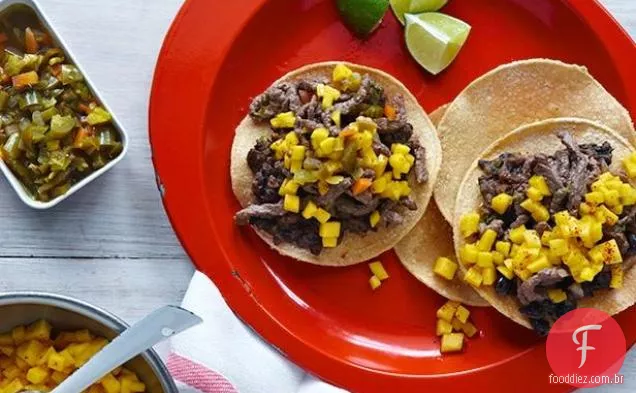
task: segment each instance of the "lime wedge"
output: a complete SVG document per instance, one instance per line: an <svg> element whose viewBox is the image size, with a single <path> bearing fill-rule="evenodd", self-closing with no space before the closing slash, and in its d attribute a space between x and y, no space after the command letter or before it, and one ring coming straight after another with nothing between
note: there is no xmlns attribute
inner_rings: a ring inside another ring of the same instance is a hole
<svg viewBox="0 0 636 393"><path fill-rule="evenodd" d="M337 0L337 7L342 18L346 25L357 35L361 37L365 37L371 34L380 24L389 6L389 0Z"/></svg>
<svg viewBox="0 0 636 393"><path fill-rule="evenodd" d="M389 0L394 13L403 25L405 23L404 14L409 13L416 14L426 12L432 12L437 11L443 7L449 0Z"/></svg>
<svg viewBox="0 0 636 393"><path fill-rule="evenodd" d="M435 75L442 71L451 64L466 41L470 32L471 26L460 20L444 14L434 13L410 14L405 14L406 25L405 36L407 47L414 58L426 70Z"/></svg>

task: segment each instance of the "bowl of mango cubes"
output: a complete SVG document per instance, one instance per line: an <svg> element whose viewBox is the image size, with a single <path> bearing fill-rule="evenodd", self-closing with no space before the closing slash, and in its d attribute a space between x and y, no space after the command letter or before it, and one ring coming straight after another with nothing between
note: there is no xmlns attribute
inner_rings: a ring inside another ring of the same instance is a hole
<svg viewBox="0 0 636 393"><path fill-rule="evenodd" d="M34 391L47 392L52 390L87 361L128 326L123 321L111 314L92 305L70 298L57 295L38 293L18 293L6 294L0 293L0 393L18 393L24 391ZM140 355L108 374L84 392L92 393L177 393L177 389L165 366L155 352L151 350Z"/></svg>

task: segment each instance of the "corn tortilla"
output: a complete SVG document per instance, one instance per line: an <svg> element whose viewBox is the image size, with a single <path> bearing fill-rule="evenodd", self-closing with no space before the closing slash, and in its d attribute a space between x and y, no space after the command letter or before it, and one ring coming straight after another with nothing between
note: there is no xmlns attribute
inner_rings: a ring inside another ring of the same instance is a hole
<svg viewBox="0 0 636 393"><path fill-rule="evenodd" d="M364 66L342 62L323 62L306 66L291 72L274 83L330 76L335 65L343 63L354 71L368 74L383 87L388 95L403 94L409 121L414 127L414 136L426 150L426 164L429 174L429 182L419 185L412 181L412 196L419 208L415 211L404 212L404 221L401 225L391 228L381 228L363 235L347 233L337 248L326 248L317 256L308 251L287 243L275 245L272 236L261 230L255 229L259 236L271 247L283 255L313 264L338 267L356 264L375 257L392 248L405 235L411 230L423 215L431 198L433 189L441 163L441 147L434 126L411 92L399 81L385 72ZM241 205L245 207L253 202L251 187L253 175L247 164L246 158L249 151L255 144L259 137L266 136L271 132L266 122L255 122L247 115L237 128L232 147L231 158L231 176L233 191Z"/></svg>
<svg viewBox="0 0 636 393"><path fill-rule="evenodd" d="M541 153L550 154L563 147L557 136L557 131L570 131L578 144L589 143L601 143L606 140L614 146L614 151L611 169L620 169L622 159L631 153L634 149L627 140L605 126L588 120L571 118L559 118L546 120L521 127L497 141L487 149L478 159L492 159L507 151L533 155ZM581 299L577 306L595 308L612 315L624 310L636 302L636 269L633 268L625 272L623 288L596 292L595 296ZM478 167L478 160L475 160L469 169L461 184L455 207L456 215L453 225L455 248L458 259L460 249L465 243L459 228L460 215L477 210L482 202L478 181L482 173ZM482 286L475 290L496 309L516 322L531 329L529 321L519 311L520 304L516 297L498 295L493 286ZM460 268L464 274L467 269L460 262Z"/></svg>
<svg viewBox="0 0 636 393"><path fill-rule="evenodd" d="M454 203L461 181L471 164L488 146L511 130L526 124L551 118L574 117L594 120L612 129L632 143L636 143L636 134L629 114L625 108L600 85L588 72L586 68L546 59L531 59L503 65L487 73L470 84L451 104L440 123L439 128L445 164L441 169L435 188L435 199L445 218L452 223Z"/></svg>
<svg viewBox="0 0 636 393"><path fill-rule="evenodd" d="M459 278L461 274L456 274L455 280L450 281L443 278L433 272L434 263L438 257L447 257L454 259L455 254L451 227L441 214L435 202L431 200L423 217L417 224L395 247L395 251L405 268L420 281L445 298L473 306L489 306L489 304L468 285ZM430 118L434 125L438 124L448 106L448 104L440 107L430 114Z"/></svg>

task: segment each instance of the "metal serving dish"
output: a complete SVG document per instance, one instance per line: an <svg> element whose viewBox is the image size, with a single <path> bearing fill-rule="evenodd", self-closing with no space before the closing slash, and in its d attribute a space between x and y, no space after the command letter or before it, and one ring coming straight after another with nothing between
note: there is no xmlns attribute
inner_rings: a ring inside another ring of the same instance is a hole
<svg viewBox="0 0 636 393"><path fill-rule="evenodd" d="M10 331L15 326L29 324L40 319L45 319L50 322L54 330L69 330L88 329L94 334L111 340L126 328L127 324L115 316L101 309L75 299L52 294L28 292L21 293L0 293L0 332ZM154 351L150 350L126 363L126 367L135 372L146 386L148 393L179 393L166 367Z"/></svg>
<svg viewBox="0 0 636 393"><path fill-rule="evenodd" d="M32 0L0 0L0 19L14 13L21 13L39 23L43 29L47 31L51 36L56 44L64 51L66 57L72 61L83 74L86 84L105 109L109 111L112 116L112 123L116 131L119 133L123 148L119 156L107 163L105 166L94 172L71 187L68 192L47 202L38 201L31 197L18 178L16 178L6 164L0 158L0 169L6 177L23 202L32 208L42 210L51 208L67 198L110 169L122 160L128 151L128 137L117 118L94 85L80 63L52 26L46 16L39 7L36 1Z"/></svg>

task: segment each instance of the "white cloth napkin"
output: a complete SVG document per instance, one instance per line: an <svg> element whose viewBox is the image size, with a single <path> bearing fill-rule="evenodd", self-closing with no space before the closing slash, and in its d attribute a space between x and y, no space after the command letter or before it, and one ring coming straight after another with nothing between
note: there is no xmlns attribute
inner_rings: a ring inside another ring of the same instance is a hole
<svg viewBox="0 0 636 393"><path fill-rule="evenodd" d="M182 393L198 392L209 393L344 393L347 392L314 378L290 362L257 336L253 331L242 323L230 310L216 287L210 279L200 272L196 272L183 301L182 306L204 319L204 323L173 338L169 343L169 347L162 347L159 351L163 356L178 386Z"/></svg>

